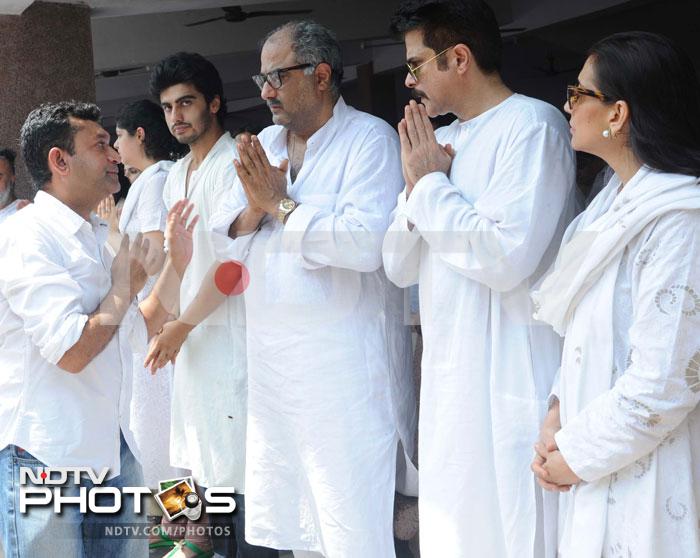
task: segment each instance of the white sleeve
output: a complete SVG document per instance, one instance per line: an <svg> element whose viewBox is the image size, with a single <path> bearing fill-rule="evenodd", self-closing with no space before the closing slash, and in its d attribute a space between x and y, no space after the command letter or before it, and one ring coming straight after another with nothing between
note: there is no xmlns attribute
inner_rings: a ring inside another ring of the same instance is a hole
<svg viewBox="0 0 700 558"><path fill-rule="evenodd" d="M456 271L497 291L507 291L513 289L536 270L555 232L574 181L574 158L569 142L555 127L547 123L537 123L520 134L507 149L503 159L497 162L495 171L485 191L474 204L470 203L444 173L434 172L419 180L407 202L406 213L409 219L419 230L422 237L447 265Z"/></svg>
<svg viewBox="0 0 700 558"><path fill-rule="evenodd" d="M144 233L159 231L163 232L165 230L167 211L163 195L165 182L167 177L166 173L158 172L145 184L139 198L137 207L135 209L139 217L139 232Z"/></svg>
<svg viewBox="0 0 700 558"><path fill-rule="evenodd" d="M400 287L407 287L418 283L421 251L421 236L417 228L409 229L406 211L406 190L404 189L398 196L397 205L392 214L391 223L383 241L382 253L384 266L387 277L396 285Z"/></svg>
<svg viewBox="0 0 700 558"><path fill-rule="evenodd" d="M231 180L231 185L221 192L214 207L210 223L216 257L218 261L226 261L233 260L241 262L246 260L255 232L233 239L229 237L228 232L231 225L248 205L248 201L234 168L233 175L229 171L227 180Z"/></svg>
<svg viewBox="0 0 700 558"><path fill-rule="evenodd" d="M628 368L611 389L595 399L565 425L555 436L559 448L571 469L581 478L590 482L619 470L654 450L686 417L700 402L700 222L700 211L674 213L661 218L644 244L648 262L642 265L632 288L634 320L629 332L630 343L633 348Z"/></svg>
<svg viewBox="0 0 700 558"><path fill-rule="evenodd" d="M344 268L362 272L373 272L382 265L382 243L402 180L398 139L387 134L377 134L370 137L352 160L340 189L333 209L317 207L310 203L301 203L288 218L285 224L283 241L288 251L300 255L302 268L317 269L326 266Z"/></svg>
<svg viewBox="0 0 700 558"><path fill-rule="evenodd" d="M0 273L0 292L7 300L11 310L22 320L24 330L33 344L37 346L42 357L52 364L57 364L68 350L80 339L84 327L88 319L88 315L82 307L82 288L71 276L63 264L60 255L53 252L49 244L39 238L25 238L3 243L3 264Z"/></svg>

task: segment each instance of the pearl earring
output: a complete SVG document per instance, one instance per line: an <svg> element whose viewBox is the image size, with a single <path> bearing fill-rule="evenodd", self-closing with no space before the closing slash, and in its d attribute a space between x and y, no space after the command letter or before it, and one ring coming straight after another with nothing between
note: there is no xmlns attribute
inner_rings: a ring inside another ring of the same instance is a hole
<svg viewBox="0 0 700 558"><path fill-rule="evenodd" d="M611 133L609 129L607 129L602 132L602 136L607 139L608 139L611 137Z"/></svg>

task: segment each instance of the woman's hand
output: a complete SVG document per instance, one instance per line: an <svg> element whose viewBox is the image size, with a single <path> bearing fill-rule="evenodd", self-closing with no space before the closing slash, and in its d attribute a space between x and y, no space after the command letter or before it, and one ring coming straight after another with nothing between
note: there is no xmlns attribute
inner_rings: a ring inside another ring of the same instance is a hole
<svg viewBox="0 0 700 558"><path fill-rule="evenodd" d="M188 325L178 320L174 320L166 323L161 330L153 339L144 363L145 368L150 368L151 373L154 374L168 362L175 364L177 356L181 348L193 326Z"/></svg>
<svg viewBox="0 0 700 558"><path fill-rule="evenodd" d="M554 435L561 429L559 400L557 399L550 408L543 422L540 432L539 442L535 444L535 456L531 465L531 469L535 475L538 483L544 490L564 492L570 490L570 485L575 483L559 483L553 480L550 473L547 468L548 459L553 456L554 451L560 456ZM554 466L555 461L551 461L550 466ZM576 482L581 481L576 476ZM560 471L557 467L557 473Z"/></svg>
<svg viewBox="0 0 700 558"><path fill-rule="evenodd" d="M110 194L99 203L96 210L97 215L102 219L108 223L110 232L119 232L117 211L113 196Z"/></svg>
<svg viewBox="0 0 700 558"><path fill-rule="evenodd" d="M174 267L180 278L182 278L186 269L190 262L193 254L193 231L200 216L196 216L189 220L191 214L195 206L187 200L183 199L175 203L168 213L165 235L169 256Z"/></svg>

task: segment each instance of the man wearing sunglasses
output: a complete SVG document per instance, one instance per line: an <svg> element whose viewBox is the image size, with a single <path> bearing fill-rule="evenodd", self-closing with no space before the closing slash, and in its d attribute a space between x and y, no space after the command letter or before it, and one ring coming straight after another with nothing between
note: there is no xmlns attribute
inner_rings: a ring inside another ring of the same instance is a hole
<svg viewBox="0 0 700 558"><path fill-rule="evenodd" d="M394 31L405 39L408 67L405 84L423 104L411 100L399 125L405 185L384 243L384 263L389 278L402 288L419 283L421 325L424 343L419 428L419 501L421 557L428 558L487 556L491 558L526 558L545 555L542 497L528 471L551 383L559 362L559 342L550 329L533 323L528 290L546 267L569 218L567 203L573 199L574 160L565 119L553 106L511 92L499 76L502 42L494 13L483 0L403 1L392 22ZM434 132L429 118L448 113L458 116L452 124Z"/></svg>
<svg viewBox="0 0 700 558"><path fill-rule="evenodd" d="M398 436L412 452L413 405L408 328L402 325L402 292L388 282L381 268L381 244L402 182L398 138L387 123L347 106L339 93L343 69L339 42L329 30L311 21L291 22L268 34L261 50L261 73L252 77L269 107L275 125L238 144L237 181L213 224L227 239L219 253L220 259L243 260L250 271L250 284L245 291L249 383L246 482L246 539L251 543L294 551L295 556L325 556L335 558L393 558L392 520Z"/></svg>

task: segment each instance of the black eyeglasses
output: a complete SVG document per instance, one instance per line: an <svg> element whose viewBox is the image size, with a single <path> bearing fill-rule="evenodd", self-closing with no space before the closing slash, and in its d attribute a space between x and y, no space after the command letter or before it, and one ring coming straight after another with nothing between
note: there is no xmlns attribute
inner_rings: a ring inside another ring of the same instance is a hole
<svg viewBox="0 0 700 558"><path fill-rule="evenodd" d="M605 102L612 100L611 98L601 92L583 88L579 86L569 85L567 88L567 101L570 109L578 102L578 101L581 96L588 96L593 97Z"/></svg>
<svg viewBox="0 0 700 558"><path fill-rule="evenodd" d="M253 75L252 78L261 91L263 89L266 82L274 89L279 89L282 85L282 75L287 72L299 69L305 69L316 65L309 63L305 63L283 68L277 69L270 72Z"/></svg>

